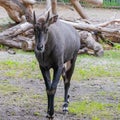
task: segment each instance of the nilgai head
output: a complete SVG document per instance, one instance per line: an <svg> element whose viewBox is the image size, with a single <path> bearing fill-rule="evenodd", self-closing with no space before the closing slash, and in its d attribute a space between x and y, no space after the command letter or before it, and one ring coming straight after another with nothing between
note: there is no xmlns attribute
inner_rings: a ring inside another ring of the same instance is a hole
<svg viewBox="0 0 120 120"><path fill-rule="evenodd" d="M57 21L58 15L56 15L50 18L50 14L49 11L47 17L41 18L38 20L36 18L35 11L33 14L34 17L33 22L34 29L35 39L35 46L36 48L35 49L40 52L43 53L45 50L45 44L47 43L48 37L48 29L50 25L51 24L55 23Z"/></svg>

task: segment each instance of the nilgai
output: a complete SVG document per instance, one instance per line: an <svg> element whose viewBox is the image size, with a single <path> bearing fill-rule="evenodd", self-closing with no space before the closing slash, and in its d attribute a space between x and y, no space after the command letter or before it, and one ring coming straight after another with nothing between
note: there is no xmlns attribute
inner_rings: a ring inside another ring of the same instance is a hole
<svg viewBox="0 0 120 120"><path fill-rule="evenodd" d="M63 110L64 112L68 111L68 102L69 104L68 98L69 100L68 90L70 86L70 82L74 69L75 63L77 56L78 51L80 47L80 37L77 31L71 26L62 22L59 20L57 15L50 18L49 12L46 18L42 18L38 20L36 20L35 11L34 14L34 18L33 22L35 38L35 55L38 61L40 69L44 79L45 83L48 101L47 116L50 119L52 119L54 114L54 98L59 80L61 75L63 76L64 84L64 99ZM53 80L51 80L50 75L50 71L51 67L53 70Z"/></svg>

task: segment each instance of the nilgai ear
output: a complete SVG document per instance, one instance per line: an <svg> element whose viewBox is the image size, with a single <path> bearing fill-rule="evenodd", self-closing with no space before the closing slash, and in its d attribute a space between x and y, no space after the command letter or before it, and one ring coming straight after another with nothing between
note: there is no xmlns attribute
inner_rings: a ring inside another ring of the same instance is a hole
<svg viewBox="0 0 120 120"><path fill-rule="evenodd" d="M35 26L36 22L36 18L35 11L33 13L33 26Z"/></svg>
<svg viewBox="0 0 120 120"><path fill-rule="evenodd" d="M49 25L55 23L57 21L58 17L58 15L55 15L49 19Z"/></svg>

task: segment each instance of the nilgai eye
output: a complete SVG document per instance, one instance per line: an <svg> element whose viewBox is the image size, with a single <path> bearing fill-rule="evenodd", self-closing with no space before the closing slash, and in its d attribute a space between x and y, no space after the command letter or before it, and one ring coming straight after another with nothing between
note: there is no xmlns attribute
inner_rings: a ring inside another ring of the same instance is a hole
<svg viewBox="0 0 120 120"><path fill-rule="evenodd" d="M35 33L36 31L36 29L34 28Z"/></svg>

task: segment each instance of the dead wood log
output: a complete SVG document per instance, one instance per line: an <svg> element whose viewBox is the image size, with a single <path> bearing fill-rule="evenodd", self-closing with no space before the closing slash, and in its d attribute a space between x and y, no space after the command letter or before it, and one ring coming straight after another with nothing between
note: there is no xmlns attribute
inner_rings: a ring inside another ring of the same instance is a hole
<svg viewBox="0 0 120 120"><path fill-rule="evenodd" d="M71 2L73 6L81 17L84 19L88 19L88 17L84 11L81 5L78 0L70 0L70 2Z"/></svg>
<svg viewBox="0 0 120 120"><path fill-rule="evenodd" d="M24 23L22 23L15 26L4 31L0 33L0 44L6 45L10 47L13 47L22 49L26 51L28 51L33 50L34 46L34 44L33 39L26 37L20 36L25 34L23 33L29 30L33 27L33 25L27 22Z"/></svg>
<svg viewBox="0 0 120 120"><path fill-rule="evenodd" d="M101 27L97 25L89 24L82 22L77 23L63 20L61 20L61 21L71 25L75 27L75 28L79 30L92 31L103 32L101 33L109 34L111 37L111 35L116 37L120 38L120 28L115 28L111 29L113 28Z"/></svg>
<svg viewBox="0 0 120 120"><path fill-rule="evenodd" d="M10 37L6 39L1 39L0 37L0 44L15 48L17 48L21 49L25 51L32 51L34 48L34 41L29 38L25 37L19 35L19 36L12 38Z"/></svg>
<svg viewBox="0 0 120 120"><path fill-rule="evenodd" d="M0 41L1 45L3 41L3 45L4 44L3 40L10 40L14 39L14 41L19 39L18 44L20 40L21 42L22 41L21 45L22 44L19 48L23 48L22 49L27 51L28 50L33 50L34 42L31 40L30 39L32 37L33 33L33 28L32 30L33 25L27 22L23 23L22 23L15 26L6 30L1 33L0 34ZM86 39L87 41L92 40L92 43L89 42L84 44L86 44L86 48L87 47L93 50L94 50L95 54L99 56L100 56L98 51L102 51L102 49L100 45L101 44L95 43L95 39L93 37L92 39L91 33L89 32L94 31L96 31L111 35L118 36L119 36L120 39L120 33L118 29L117 32L115 28L115 30L110 28L102 27L101 28L101 24L98 25L88 24L82 21L78 23L69 22L64 20L61 20L61 21L71 25L80 30L84 30L86 33L87 34L83 34L84 32L81 33L83 37L83 38L87 35ZM18 35L24 35L27 37L18 37ZM29 30L30 32L31 36L29 39L28 36L26 35L29 35ZM12 41L11 44L8 42L8 43L6 43L7 46L8 44L9 43L10 45L11 47ZM15 47L14 43L13 46ZM107 24L109 23L107 22L106 22ZM106 24L104 23L103 23L104 25ZM102 53L103 52L99 53L102 54ZM17 45L16 46L18 49ZM88 31L89 31L88 33L87 30ZM17 36L17 39L16 38Z"/></svg>
<svg viewBox="0 0 120 120"><path fill-rule="evenodd" d="M53 14L57 14L57 0L51 0L52 12Z"/></svg>
<svg viewBox="0 0 120 120"><path fill-rule="evenodd" d="M81 41L82 42L80 43L85 45L83 49L82 51L82 53L84 49L85 52L87 52L87 49L86 48L93 50L95 55L101 57L99 56L103 56L104 52L103 48L101 44L97 42L91 33L86 31L80 31L79 33ZM80 51L79 52L80 54Z"/></svg>
<svg viewBox="0 0 120 120"><path fill-rule="evenodd" d="M23 23L22 23L8 29L0 33L0 43L2 43L1 40L3 41L4 40L12 40L12 38L15 38L19 35L25 35L26 37L24 38L24 42L25 41L23 46L27 46L25 47L20 47L23 48L25 50L32 50L34 45L33 46L34 42L33 44L32 41L30 43L28 39L30 39L32 37L33 33L33 28L32 30L33 25L27 22ZM100 26L105 26L112 23L112 24L117 22L118 24L120 21L120 20L116 19L118 20L114 20L114 22L110 21L111 22L107 22L100 24L94 25L92 24L88 24L83 21L79 21L79 23L78 23L62 20L60 21L67 23L67 24L71 24L73 26L77 29L79 30L90 31L88 32L94 31L101 32L110 36L112 35L113 36L120 38L120 29L118 28L114 29L116 28L112 29L107 27L102 27ZM94 45L90 48L93 49L95 51L97 51ZM31 37L29 38L27 38L28 36L26 35L30 35L31 34ZM20 38L17 38L19 40L20 42ZM98 51L102 48L100 47ZM30 30L31 32L30 34L29 32ZM89 45L86 46L89 47ZM27 40L28 42L26 42ZM87 42L86 44L88 44ZM96 52L95 54L97 54ZM29 47L30 46L32 47Z"/></svg>
<svg viewBox="0 0 120 120"><path fill-rule="evenodd" d="M21 45L22 47L22 42L15 41L11 40L13 38L9 39L11 38L8 39L4 39L6 40L0 39L0 44L5 45L10 47L22 49Z"/></svg>
<svg viewBox="0 0 120 120"><path fill-rule="evenodd" d="M34 43L35 45L34 37L30 39L30 38L22 36L17 36L17 38L16 39L22 42L21 49L22 47L22 50L26 51L30 51L34 50Z"/></svg>
<svg viewBox="0 0 120 120"><path fill-rule="evenodd" d="M33 4L35 4L35 0L0 0L0 6L2 6L7 12L10 18L17 23L19 23L27 20L28 21L32 20L31 19L32 9Z"/></svg>
<svg viewBox="0 0 120 120"><path fill-rule="evenodd" d="M25 35L31 34L30 32L34 33L33 32L33 29L32 31L33 25L27 22L23 22L25 23L21 23L4 31L0 33L0 44L6 45L12 47L20 48L26 51L29 51L34 49L34 41L30 38L34 35L32 35L28 37L23 37ZM50 11L51 8L49 7L50 5L50 0L47 0L47 6L46 8L47 12ZM46 14L46 11L43 13ZM32 21L32 17L31 20L29 21ZM25 0L23 0L25 1L27 1ZM23 36L21 36L22 34ZM28 1L30 0L27 0Z"/></svg>
<svg viewBox="0 0 120 120"><path fill-rule="evenodd" d="M116 24L120 25L120 19L116 19L108 21L107 21L103 23L101 23L95 26L98 27L105 27L109 25Z"/></svg>
<svg viewBox="0 0 120 120"><path fill-rule="evenodd" d="M88 19L89 18L84 11L84 10L79 2L80 1L86 2L97 5L98 6L99 6L103 4L103 0L70 0L70 1L75 9L78 13L83 19Z"/></svg>
<svg viewBox="0 0 120 120"><path fill-rule="evenodd" d="M95 5L100 6L103 4L103 0L70 0L71 3L80 16L84 19L88 19L88 17L84 11L84 10L79 2L80 1L87 2ZM52 12L53 14L57 14L57 0L50 0L52 1L51 4L52 8Z"/></svg>
<svg viewBox="0 0 120 120"><path fill-rule="evenodd" d="M23 41L22 44L21 48L22 46L22 50L27 51L33 51L34 49L34 43L35 45L34 41Z"/></svg>
<svg viewBox="0 0 120 120"><path fill-rule="evenodd" d="M4 40L10 37L14 38L15 37L18 35L19 35L32 28L33 26L33 25L27 22L23 23L22 23L12 27L0 33L0 39L3 39Z"/></svg>
<svg viewBox="0 0 120 120"><path fill-rule="evenodd" d="M33 27L32 24L31 24L27 22L23 23L22 23L15 26L6 30L1 33L0 34L0 43L8 46L13 47L20 48L26 51L28 51L33 50L34 46L34 37L33 39L29 39L31 38L20 36L22 35L26 35L28 31L29 31L33 32L32 27ZM83 31L85 32L81 32L80 35L81 38L83 43L87 45L85 46L93 50L94 50L95 54L98 56L102 56L103 49L102 49L101 45L100 45L96 42L95 41L91 34L90 33L86 31L87 32ZM18 41L18 45L16 44ZM11 43L10 41L11 39Z"/></svg>
<svg viewBox="0 0 120 120"><path fill-rule="evenodd" d="M87 2L91 4L93 4L97 6L101 6L103 4L103 0L81 0L79 1Z"/></svg>

